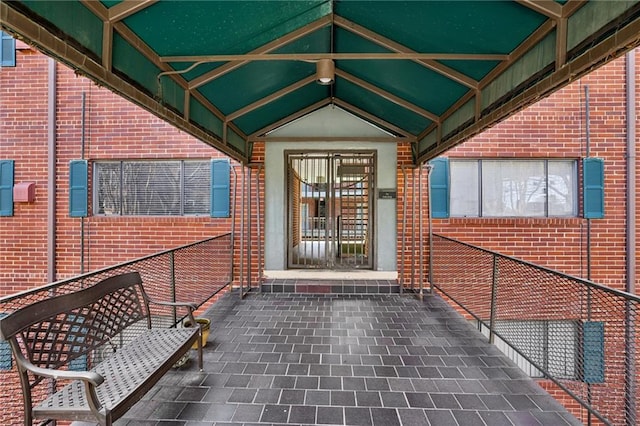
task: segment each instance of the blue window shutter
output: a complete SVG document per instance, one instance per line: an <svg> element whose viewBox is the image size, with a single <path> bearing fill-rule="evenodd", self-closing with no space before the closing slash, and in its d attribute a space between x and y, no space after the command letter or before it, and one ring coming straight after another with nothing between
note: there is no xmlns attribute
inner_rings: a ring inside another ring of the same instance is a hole
<svg viewBox="0 0 640 426"><path fill-rule="evenodd" d="M0 216L13 216L13 196L14 174L14 160L0 160Z"/></svg>
<svg viewBox="0 0 640 426"><path fill-rule="evenodd" d="M604 343L604 322L585 322L583 325L583 368L584 382L589 383L603 383L605 379L604 374L604 356L605 352Z"/></svg>
<svg viewBox="0 0 640 426"><path fill-rule="evenodd" d="M12 370L12 355L10 347L9 342L5 341L0 341L0 371L5 370ZM0 319L8 315L5 313L0 313Z"/></svg>
<svg viewBox="0 0 640 426"><path fill-rule="evenodd" d="M80 345L85 341L85 335L88 334L88 329L84 325L86 320L84 316L78 316L71 314L68 317L68 321L72 322L71 329L70 328L71 333L68 340L72 352L78 352L82 349ZM68 368L71 371L84 371L88 370L88 358L86 354L83 354L78 357L69 361ZM74 345L75 342L79 345Z"/></svg>
<svg viewBox="0 0 640 426"><path fill-rule="evenodd" d="M88 213L88 164L86 160L73 160L70 162L69 175L69 215L72 217L86 217Z"/></svg>
<svg viewBox="0 0 640 426"><path fill-rule="evenodd" d="M16 46L15 39L8 34L0 31L0 66L7 67L16 67Z"/></svg>
<svg viewBox="0 0 640 426"><path fill-rule="evenodd" d="M88 355L84 354L79 357L71 360L68 365L68 369L71 371L87 371L88 369L87 356Z"/></svg>
<svg viewBox="0 0 640 426"><path fill-rule="evenodd" d="M211 192L210 196L211 200L210 205L210 213L211 217L222 218L230 217L230 162L226 159L215 159L211 161Z"/></svg>
<svg viewBox="0 0 640 426"><path fill-rule="evenodd" d="M583 161L583 195L584 217L591 219L598 219L604 217L604 161L600 158L585 158Z"/></svg>
<svg viewBox="0 0 640 426"><path fill-rule="evenodd" d="M12 355L10 347L9 342L5 341L0 341L0 371L7 370L12 370Z"/></svg>
<svg viewBox="0 0 640 426"><path fill-rule="evenodd" d="M433 218L448 218L450 214L449 207L449 160L446 158L437 158L429 162L433 168L430 175L431 207L431 214Z"/></svg>

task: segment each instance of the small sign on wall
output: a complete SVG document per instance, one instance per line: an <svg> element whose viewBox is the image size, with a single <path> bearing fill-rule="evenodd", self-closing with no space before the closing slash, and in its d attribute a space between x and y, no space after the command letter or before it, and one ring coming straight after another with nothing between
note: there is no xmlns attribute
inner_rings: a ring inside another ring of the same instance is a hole
<svg viewBox="0 0 640 426"><path fill-rule="evenodd" d="M379 190L378 188L378 199L396 199L396 189L384 189L380 188Z"/></svg>

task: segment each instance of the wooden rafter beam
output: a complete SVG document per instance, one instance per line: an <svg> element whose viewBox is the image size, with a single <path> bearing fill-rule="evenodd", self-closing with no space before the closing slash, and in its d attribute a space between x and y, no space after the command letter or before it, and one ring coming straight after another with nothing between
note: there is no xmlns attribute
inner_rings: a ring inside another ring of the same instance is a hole
<svg viewBox="0 0 640 426"><path fill-rule="evenodd" d="M103 21L102 42L102 64L106 70L110 71L112 66L113 36L114 26L121 20L157 2L159 0L127 0L107 9L101 2L93 0L80 0L82 4L90 10L96 16ZM157 55L154 55L157 62Z"/></svg>
<svg viewBox="0 0 640 426"><path fill-rule="evenodd" d="M588 2L585 0L570 0L562 6L562 17L557 20L556 37L556 69L560 68L566 64L567 56L568 25L568 19L583 6Z"/></svg>
<svg viewBox="0 0 640 426"><path fill-rule="evenodd" d="M359 36L375 43L391 51L398 53L415 54L416 52L403 45L385 37L366 28L339 16L334 16L334 24L345 29ZM448 78L470 88L477 88L478 82L462 73L455 70L433 59L420 59L415 62Z"/></svg>
<svg viewBox="0 0 640 426"><path fill-rule="evenodd" d="M349 103L336 98L332 100L334 104L346 110L351 113L359 116L380 127L388 129L402 135L407 138L414 140L416 139L416 136L401 128L381 118L359 108Z"/></svg>
<svg viewBox="0 0 640 426"><path fill-rule="evenodd" d="M335 74L340 77L365 89L393 103L413 112L434 122L439 122L440 118L435 114L380 88L359 78L339 69L336 69Z"/></svg>
<svg viewBox="0 0 640 426"><path fill-rule="evenodd" d="M640 46L640 19L636 19L623 27L588 50L570 61L563 67L557 70L517 96L503 103L497 108L482 117L470 126L434 147L431 147L421 154L417 162L420 163L441 154L461 142L467 140L498 121L544 97L568 82L576 80L604 62L610 60L635 47Z"/></svg>
<svg viewBox="0 0 640 426"><path fill-rule="evenodd" d="M301 143L320 142L378 142L401 143L411 143L415 142L415 138L409 138L401 136L396 136L391 135L387 136L367 136L363 137L345 136L309 136L287 137L278 137L268 138L270 137L259 138L252 142L259 141L270 142L268 141L287 142L297 142Z"/></svg>
<svg viewBox="0 0 640 426"><path fill-rule="evenodd" d="M175 71L169 64L161 62L155 51L150 47L125 25L121 22L117 22L113 23L108 20L109 12L100 2L89 0L81 0L95 15L103 19L103 66L107 71L111 71L112 46L113 30L117 31L122 37L146 58L164 72L171 73ZM225 118L224 114L207 99L198 92L189 90L188 84L180 74L169 74L168 77L174 80L179 86L185 90L184 111L184 119L189 120L190 111L189 104L189 99L192 97L198 101L213 114L224 122ZM145 1L125 2L120 4L128 4L128 7L118 11L114 16L120 16L121 19L145 8L156 2L158 0L143 0ZM238 135L246 140L246 136L234 123L229 123L228 127L232 129Z"/></svg>
<svg viewBox="0 0 640 426"><path fill-rule="evenodd" d="M571 16L578 10L587 3L588 3L588 0L569 0L563 5L562 10L562 17L567 18Z"/></svg>
<svg viewBox="0 0 640 426"><path fill-rule="evenodd" d="M533 10L546 16L555 22L556 32L556 55L555 63L557 69L565 65L566 61L567 53L568 18L576 12L581 7L587 2L584 0L569 0L566 4L562 5L552 0L517 0L519 4Z"/></svg>
<svg viewBox="0 0 640 426"><path fill-rule="evenodd" d="M62 40L45 28L17 10L9 6L7 2L0 2L0 18L3 26L13 33L18 34L31 42L34 46L75 70L94 81L109 88L126 99L138 105L171 124L187 132L203 142L215 147L231 157L241 161L247 161L246 156L227 146L222 145L219 138L188 121L183 116L176 113L137 88L105 68L84 52Z"/></svg>
<svg viewBox="0 0 640 426"><path fill-rule="evenodd" d="M113 24L107 21L103 22L102 47L102 65L106 70L111 71L112 69L113 47Z"/></svg>
<svg viewBox="0 0 640 426"><path fill-rule="evenodd" d="M260 129L248 136L247 139L252 142L265 139L265 134L270 132L286 124L304 116L310 113L331 103L331 98L327 97L327 98L321 100L286 117Z"/></svg>
<svg viewBox="0 0 640 426"><path fill-rule="evenodd" d="M117 22L113 23L108 21L108 10L100 2L89 0L81 0L95 15L103 19L103 66L107 71L111 71L112 44L113 30L117 31L120 35L146 58L164 72L173 72L174 70L167 64L160 61L158 55L142 40L125 25L121 22ZM216 116L224 122L225 118L224 114L218 109L207 99L196 91L191 92L188 87L187 83L182 76L174 74L170 76L179 86L185 90L185 108L184 119L188 121L190 111L188 103L191 96L198 101ZM139 11L155 2L157 0L149 0L147 1L135 2L135 11ZM246 135L236 126L232 123L229 123L229 127L237 134L246 139ZM123 17L127 13L124 9L117 13ZM128 8L128 17L134 12L133 8Z"/></svg>
<svg viewBox="0 0 640 426"><path fill-rule="evenodd" d="M111 71L112 67L113 33L113 25L109 22L108 17L109 13L107 8L99 1L83 0L79 1L96 16L103 21L102 34L102 65L107 71Z"/></svg>
<svg viewBox="0 0 640 426"><path fill-rule="evenodd" d="M164 72L172 72L174 71L168 64L160 62L158 56L154 50L141 39L128 27L121 22L120 22L113 25L115 31L117 31L120 35L123 38L133 47L148 60L151 62ZM188 86L185 80L179 75L172 75L170 76L181 88L186 89Z"/></svg>
<svg viewBox="0 0 640 426"><path fill-rule="evenodd" d="M319 53L269 54L255 53L232 55L206 55L184 56L170 56L160 57L160 61L165 63L174 62L191 62L196 63L252 61L307 61L312 62L321 59L346 60L453 60L476 61L500 61L507 60L510 55L502 54L476 54L454 53L421 53L416 52L412 53Z"/></svg>
<svg viewBox="0 0 640 426"><path fill-rule="evenodd" d="M518 3L524 6L548 17L552 19L558 19L562 17L562 5L553 0L517 0Z"/></svg>
<svg viewBox="0 0 640 426"><path fill-rule="evenodd" d="M547 36L555 27L555 20L547 20L516 48L509 55L508 59L497 66L480 81L480 89L482 89L492 82L496 77L500 75L517 60L520 58L534 46Z"/></svg>
<svg viewBox="0 0 640 426"><path fill-rule="evenodd" d="M478 96L482 89L486 87L516 61L543 39L556 27L556 20L549 19L539 27L534 32L509 54L508 60L501 62L480 81L478 90L470 90L458 100L441 115L442 123L463 105L475 96L477 97L476 109L476 120L479 120L479 110L483 109ZM433 123L417 136L419 140L436 129L437 125Z"/></svg>
<svg viewBox="0 0 640 426"><path fill-rule="evenodd" d="M159 0L127 0L113 6L108 9L108 21L114 23L120 21L152 5Z"/></svg>
<svg viewBox="0 0 640 426"><path fill-rule="evenodd" d="M250 52L250 54L258 55L268 53L278 49L294 41L331 24L331 17L327 16L317 20L272 42L266 44ZM209 82L246 64L247 60L242 59L230 62L221 66L190 81L189 88L195 89Z"/></svg>
<svg viewBox="0 0 640 426"><path fill-rule="evenodd" d="M567 56L567 47L568 25L568 18L562 18L557 21L556 32L556 49L555 64L557 69L565 65Z"/></svg>
<svg viewBox="0 0 640 426"><path fill-rule="evenodd" d="M103 21L108 21L108 17L109 13L107 8L99 1L85 0L80 0L80 2L96 16Z"/></svg>
<svg viewBox="0 0 640 426"><path fill-rule="evenodd" d="M227 115L225 121L229 122L235 120L235 119L270 103L288 94L293 92L306 85L315 82L315 75L312 75L271 94L236 111Z"/></svg>
<svg viewBox="0 0 640 426"><path fill-rule="evenodd" d="M441 123L445 121L449 117L452 115L464 105L475 97L476 101L474 107L475 111L474 113L476 121L480 116L481 105L480 104L481 99L477 98L479 95L480 91L471 91L471 90L466 93L460 98L440 117L442 121L438 122L435 122L429 126L422 132L418 136L418 140L420 140L433 131L437 129L441 128Z"/></svg>
<svg viewBox="0 0 640 426"><path fill-rule="evenodd" d="M211 103L212 102L198 91L185 91L185 93L188 93L190 97L196 100L201 103L204 107L210 111L217 117L225 124L229 127L233 129L237 134L246 139L246 135L233 123L226 123L224 114L216 107ZM189 100L185 97L185 102Z"/></svg>

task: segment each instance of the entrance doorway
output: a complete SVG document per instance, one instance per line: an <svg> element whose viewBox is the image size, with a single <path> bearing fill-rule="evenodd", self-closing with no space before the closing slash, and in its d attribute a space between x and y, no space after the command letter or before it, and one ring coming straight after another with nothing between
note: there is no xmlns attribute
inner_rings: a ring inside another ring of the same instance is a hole
<svg viewBox="0 0 640 426"><path fill-rule="evenodd" d="M374 194L375 152L335 151L337 152L308 152L286 153L288 206L288 268L351 269L372 269L373 213L373 205L370 194Z"/></svg>

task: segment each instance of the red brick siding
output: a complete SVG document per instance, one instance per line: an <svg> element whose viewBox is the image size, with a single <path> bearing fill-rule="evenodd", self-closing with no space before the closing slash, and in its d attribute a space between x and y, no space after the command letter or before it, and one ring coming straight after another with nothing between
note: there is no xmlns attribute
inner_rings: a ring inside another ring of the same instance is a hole
<svg viewBox="0 0 640 426"><path fill-rule="evenodd" d="M57 63L56 138L56 280L81 273L81 228L84 221L84 271L94 270L170 248L231 231L231 219L213 219L209 217L111 217L90 215L84 219L68 217L68 190L69 160L82 158L82 99L85 94L85 109L84 156L90 164L94 161L112 159L206 159L224 157L219 151L178 130L147 112L86 79L75 75L71 70ZM17 68L2 68L0 75L0 159L15 159L15 182L33 181L36 185L36 197L34 203L14 203L14 216L0 218L0 296L47 284L47 210L49 201L47 192L48 91L49 59L32 49L18 50ZM22 401L16 398L10 407L4 406L0 424L16 424L22 412ZM1 390L5 395L16 389L15 373L0 373Z"/></svg>
<svg viewBox="0 0 640 426"><path fill-rule="evenodd" d="M264 266L264 247L265 225L264 218L265 198L265 170L264 166L265 158L265 146L264 142L254 142L251 158L253 200L251 205L252 209L252 233L250 241L248 243L251 250L252 259L251 270L251 287L260 287L260 280ZM258 193L259 205L255 201L256 190Z"/></svg>
<svg viewBox="0 0 640 426"><path fill-rule="evenodd" d="M19 59L15 68L1 68L0 77L0 158L15 160L14 183L30 181L35 182L36 198L34 203L14 203L14 216L0 218L0 296L46 283L47 187L47 153L46 149L47 129L47 58L31 50L23 50L18 53Z"/></svg>
<svg viewBox="0 0 640 426"><path fill-rule="evenodd" d="M258 161L253 161L250 168L250 177L247 172L246 190L242 191L242 172L238 168L238 189L236 203L236 213L234 257L234 283L238 284L241 277L244 286L258 287L264 260L263 245L265 232L264 231L264 183L265 170ZM243 191L245 194L244 203L245 201L244 220L245 232L242 234L242 213ZM259 185L259 206L256 197L257 185ZM241 258L244 266L242 271L240 270ZM258 227L260 227L260 235L258 238ZM244 236L244 245L242 242Z"/></svg>
<svg viewBox="0 0 640 426"><path fill-rule="evenodd" d="M88 80L77 76L68 68L57 64L56 136L57 140L56 248L57 279L77 275L81 269L81 222L84 222L85 271L93 270L179 245L230 231L231 219L212 219L208 217L122 217L89 216L86 220L68 216L68 166L70 160L82 158L82 98L85 94L85 113L84 156L90 162L109 159L209 159L223 156L220 152L188 135ZM36 201L32 203L15 203L14 217L3 217L0 221L0 294L7 294L46 283L47 187L47 92L48 58L31 50L18 52L18 68L4 68L0 76L2 118L0 125L2 137L0 157L14 159L16 167L15 181L36 181Z"/></svg>
<svg viewBox="0 0 640 426"><path fill-rule="evenodd" d="M429 257L428 232L428 173L427 168L423 167L422 172L413 166L411 150L411 144L398 144L397 156L398 160L397 183L397 263L399 281L406 288L420 289L421 278L423 288L428 288L428 261ZM420 233L420 207L422 207L422 239Z"/></svg>
<svg viewBox="0 0 640 426"><path fill-rule="evenodd" d="M57 133L59 146L57 199L58 213L57 264L59 277L76 275L80 269L80 253L81 219L68 217L68 165L70 160L82 157L82 96L85 95L85 142L84 155L88 162L111 159L206 159L224 157L221 153L106 90L95 86L92 82L75 76L69 69L59 66L58 71ZM91 270L226 232L230 231L230 220L205 217L111 217L91 215L84 220L86 256L84 270Z"/></svg>
<svg viewBox="0 0 640 426"><path fill-rule="evenodd" d="M445 154L451 158L582 158L586 156L585 86L589 87L590 121L590 155L605 159L605 218L591 221L590 250L591 271L587 272L587 220L580 218L454 218L434 221L435 232L580 277L590 276L593 281L619 289L625 289L626 272L625 268L626 254L625 240L626 176L625 58L621 58L597 70ZM593 402L607 413L615 424L623 422L624 405L623 386L624 345L623 336L610 328L616 321L610 317L614 312L623 312L623 307L610 304L600 309L608 315L606 385L593 385ZM521 317L536 318L552 318L560 313L571 316L567 309L573 303L560 297L568 297L568 289L557 288L556 300L548 295L533 307L515 306L523 299L536 300L531 288L520 288L512 297L507 296L504 301L509 310L517 308ZM586 413L563 392L549 382L541 381L542 385L579 417L586 420ZM579 394L586 394L579 382L574 382ZM636 185L640 184L640 179L636 176ZM636 278L640 272L637 266ZM639 166L636 158L635 169Z"/></svg>
<svg viewBox="0 0 640 426"><path fill-rule="evenodd" d="M626 172L625 155L625 58L610 63L452 150L445 154L451 158L583 158L586 154L585 86L589 86L590 120L590 156L603 158L605 162L605 219L591 220L591 277L594 281L623 290L625 283L625 178ZM469 243L517 257L577 276L587 277L587 220L578 217L569 219L555 218L454 218L434 221L434 231Z"/></svg>
<svg viewBox="0 0 640 426"><path fill-rule="evenodd" d="M584 86L589 85L591 110L591 155L605 158L606 190L606 219L592 221L591 248L591 279L606 285L624 289L625 170L624 59L619 59L587 76L447 153L452 158L538 158L557 157L582 158L585 154ZM214 158L222 154L65 68L57 64L58 75L57 108L57 234L56 259L57 279L80 273L80 219L68 217L68 163L82 156L82 92L86 95L85 122L85 156L89 161L109 159ZM0 74L0 157L16 160L15 182L36 181L36 202L16 203L14 216L0 218L0 296L46 283L47 181L47 89L48 59L30 49L19 52L17 68L3 68ZM434 231L474 244L518 257L575 275L586 276L586 220L579 218L541 219L491 218L434 220ZM231 219L213 219L206 217L126 218L91 216L85 219L85 271L92 270L231 230ZM423 259L411 258L414 236L410 228L418 226L418 217L412 213L411 145L401 143L398 147L398 270L404 266L405 284L410 282L412 264L417 272L421 261L427 280L428 240L426 235L416 245L423 244ZM253 199L251 213L252 235L245 234L245 260L250 249L252 283L256 286L260 268L257 262L264 238L264 217ZM234 257L240 258L240 227L241 195L239 191L236 203L236 239ZM256 143L252 156L252 166L264 165L264 143ZM403 206L406 197L407 213L406 251L401 253ZM260 198L264 209L264 169L260 169ZM423 172L423 207L427 208L427 181ZM21 401L17 401L7 412L21 413ZM407 194L404 190L403 169L408 175ZM3 374L1 390L6 394L8 384ZM237 167L239 190L242 186L242 171ZM263 231L259 242L257 236L258 220ZM423 214L423 225L426 234L428 216ZM0 419L0 423L12 423L15 419ZM241 272L236 266L236 282ZM255 192L255 167L252 186Z"/></svg>

